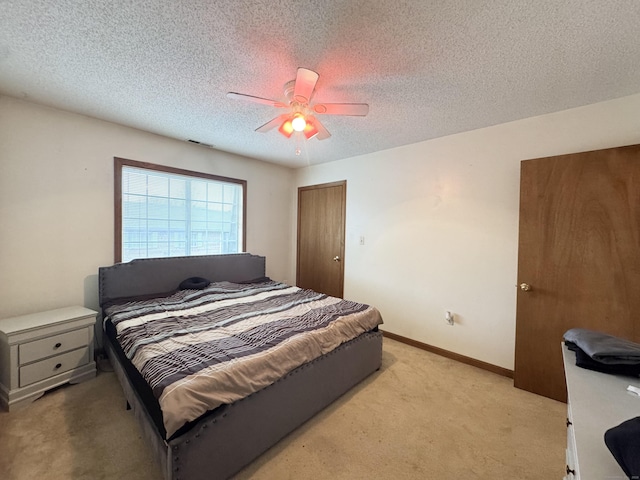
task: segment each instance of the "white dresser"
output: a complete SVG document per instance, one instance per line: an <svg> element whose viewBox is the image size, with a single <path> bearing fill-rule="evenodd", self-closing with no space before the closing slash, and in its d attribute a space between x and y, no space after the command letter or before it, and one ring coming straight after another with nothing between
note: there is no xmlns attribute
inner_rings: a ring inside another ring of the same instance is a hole
<svg viewBox="0 0 640 480"><path fill-rule="evenodd" d="M0 320L0 404L11 410L28 403L42 396L47 390L68 382L75 383L94 377L96 373L96 365L94 359L94 329L97 312L83 307L75 306Z"/></svg>
<svg viewBox="0 0 640 480"><path fill-rule="evenodd" d="M627 478L604 442L604 433L609 429L625 421L640 415L640 397L627 391L628 384L640 387L640 378L611 375L584 369L575 365L575 353L562 345L568 395L567 448L567 471L565 479L570 480L578 479L585 480L623 480Z"/></svg>

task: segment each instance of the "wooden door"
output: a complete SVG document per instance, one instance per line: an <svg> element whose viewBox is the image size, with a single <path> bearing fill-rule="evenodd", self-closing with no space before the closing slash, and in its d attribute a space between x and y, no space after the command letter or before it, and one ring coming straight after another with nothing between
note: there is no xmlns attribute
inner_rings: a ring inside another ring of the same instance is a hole
<svg viewBox="0 0 640 480"><path fill-rule="evenodd" d="M514 386L562 401L566 401L561 345L563 333L570 328L579 327L600 331L640 342L640 145L523 161L521 165L521 188L518 267L518 284L530 284L529 292L518 288Z"/></svg>
<svg viewBox="0 0 640 480"><path fill-rule="evenodd" d="M297 285L303 288L308 288L332 296L342 298L343 294L345 219L346 198L346 181L298 188L298 236L297 259Z"/></svg>

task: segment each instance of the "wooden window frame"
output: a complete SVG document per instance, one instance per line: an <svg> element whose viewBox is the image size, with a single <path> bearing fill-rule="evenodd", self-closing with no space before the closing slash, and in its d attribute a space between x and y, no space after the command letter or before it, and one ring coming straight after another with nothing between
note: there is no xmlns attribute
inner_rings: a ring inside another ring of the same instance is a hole
<svg viewBox="0 0 640 480"><path fill-rule="evenodd" d="M247 181L245 180L188 170L179 168L138 161L116 157L114 157L114 262L119 264L122 260L122 167L126 166L178 175L215 181L231 183L237 184L242 186L242 226L241 251L246 252Z"/></svg>

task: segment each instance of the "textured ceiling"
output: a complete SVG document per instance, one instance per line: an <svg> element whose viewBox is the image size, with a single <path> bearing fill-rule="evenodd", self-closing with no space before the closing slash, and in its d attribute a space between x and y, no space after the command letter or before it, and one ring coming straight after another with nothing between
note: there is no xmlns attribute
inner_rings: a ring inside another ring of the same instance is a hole
<svg viewBox="0 0 640 480"><path fill-rule="evenodd" d="M541 0L535 1L429 0L263 0L253 1L165 0L0 0L0 93L184 140L191 138L219 149L293 167L326 162L633 94L640 92L640 0ZM283 101L283 85L295 77L297 67L306 67L320 73L314 101L369 103L368 117L322 116L323 125L333 134L329 139L303 141L301 156L295 156L295 141L276 132L258 133L253 130L282 112L269 106L237 101L225 97L228 90Z"/></svg>

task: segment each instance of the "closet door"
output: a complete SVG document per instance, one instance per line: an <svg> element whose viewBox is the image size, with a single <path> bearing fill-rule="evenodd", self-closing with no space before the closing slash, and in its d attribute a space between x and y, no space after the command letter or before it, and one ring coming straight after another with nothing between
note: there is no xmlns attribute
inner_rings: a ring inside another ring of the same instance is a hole
<svg viewBox="0 0 640 480"><path fill-rule="evenodd" d="M346 181L317 185L298 188L298 234L297 257L297 285L303 288L307 288L332 296L342 298L343 293L346 194Z"/></svg>
<svg viewBox="0 0 640 480"><path fill-rule="evenodd" d="M523 161L521 165L521 183L514 386L561 401L567 401L560 344L564 331L576 327L593 329L640 342L640 145Z"/></svg>

